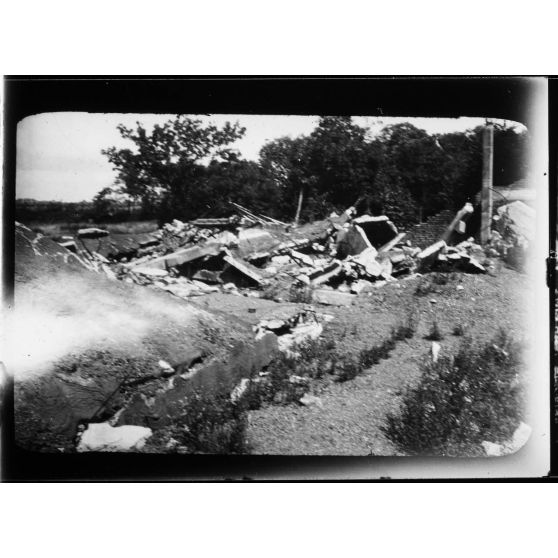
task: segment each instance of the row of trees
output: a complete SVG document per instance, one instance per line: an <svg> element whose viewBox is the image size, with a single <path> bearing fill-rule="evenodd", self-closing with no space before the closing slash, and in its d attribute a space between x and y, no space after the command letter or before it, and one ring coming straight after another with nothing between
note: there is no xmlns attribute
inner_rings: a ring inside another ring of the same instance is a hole
<svg viewBox="0 0 558 558"><path fill-rule="evenodd" d="M117 173L116 185L99 192L94 201L98 211L109 214L127 198L141 203L143 216L163 220L178 218L185 220L205 216L225 216L231 213L230 200L242 204L257 212L286 221L320 219L333 210L342 210L358 202L359 211L385 212L399 225L408 225L446 208L457 209L480 190L482 162L482 126L465 132L432 135L408 123L387 126L376 137L371 137L367 129L357 125L348 117L322 117L311 134L294 138L284 137L270 141L261 148L258 162L243 160L230 146L245 134L245 129L234 123L219 128L185 116L179 116L163 125L156 125L150 133L138 122L135 130L119 125L120 136L129 140L133 149L109 148L103 151ZM494 184L509 184L526 175L529 134L496 124L495 132Z"/></svg>

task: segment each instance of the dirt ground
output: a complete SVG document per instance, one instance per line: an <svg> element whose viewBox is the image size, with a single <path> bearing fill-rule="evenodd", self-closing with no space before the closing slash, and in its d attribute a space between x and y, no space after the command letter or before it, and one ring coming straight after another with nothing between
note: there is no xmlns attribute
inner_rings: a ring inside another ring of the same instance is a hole
<svg viewBox="0 0 558 558"><path fill-rule="evenodd" d="M221 361L226 372L232 367L232 349L237 341L253 342L253 327L263 319L282 316L312 306L316 312L333 318L324 325L323 338L334 340L338 355L355 354L382 342L394 327L405 322L411 313L419 322L413 339L398 342L388 358L346 383L321 382L311 386L311 392L319 397L321 404L307 407L297 404L268 406L249 413L248 443L251 454L312 455L395 455L397 451L381 432L388 414L397 413L406 390L419 382L421 360L428 358L432 342L425 339L436 319L443 337L440 342L442 354L455 351L462 337L452 334L458 325L469 335L482 340L493 337L500 327L516 338L529 337L532 301L527 277L496 262L487 275L471 275L464 273L426 274L392 282L357 296L349 307L285 302L264 299L248 291L240 294L213 293L186 300L143 286L116 281L84 269L75 257L48 239L37 237L30 231L21 231L16 238L15 309L9 366L16 376L16 434L20 443L42 450L72 450L78 425L100 418L96 411L124 379L142 382L142 396L151 397L161 388L161 381L148 379L160 370L159 359L174 365L197 351ZM106 420L123 402L113 401L101 420ZM166 451L158 446L150 451Z"/></svg>
<svg viewBox="0 0 558 558"><path fill-rule="evenodd" d="M390 357L369 369L361 376L344 383L330 383L325 388L317 386L315 390L323 405L306 407L296 404L285 406L269 406L250 413L248 436L251 453L285 455L396 455L397 451L380 430L387 414L397 412L406 389L415 385L420 377L420 361L428 357L432 342L426 339L435 316L442 334L441 351L449 353L455 351L462 337L452 335L455 325L463 325L465 333L479 339L492 338L500 326L516 338L528 337L531 302L527 277L503 266L495 275L445 274L449 281L444 285L433 285L434 291L422 295L416 294L417 286L426 279L414 278L383 286L369 296L359 297L355 305L345 308L326 307L336 318L325 327L324 336L336 339L339 351L355 352L381 341L398 322L405 319L408 312L414 311L420 316L417 331L412 339L398 343Z"/></svg>

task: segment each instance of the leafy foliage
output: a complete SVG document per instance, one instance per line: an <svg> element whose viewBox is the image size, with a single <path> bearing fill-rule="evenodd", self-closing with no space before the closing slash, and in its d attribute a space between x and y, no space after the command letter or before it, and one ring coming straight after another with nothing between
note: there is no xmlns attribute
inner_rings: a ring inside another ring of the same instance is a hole
<svg viewBox="0 0 558 558"><path fill-rule="evenodd" d="M522 367L522 346L501 330L494 339L483 345L476 344L469 338L465 338L455 357L441 356L436 363L426 362L422 368L422 377L419 385L406 394L401 413L389 415L384 432L403 452L413 455L474 455L480 453L480 443L485 440L500 443L509 439L521 420L525 395L525 389L521 379Z"/></svg>
<svg viewBox="0 0 558 558"><path fill-rule="evenodd" d="M469 131L444 134L430 134L408 123L388 125L375 137L370 136L367 129L357 125L347 116L322 116L312 133L293 138L284 136L270 141L261 148L258 162L242 160L231 146L246 133L238 124L227 123L221 128L181 115L163 125L155 125L150 133L138 122L136 129L118 126L121 136L130 142L130 148L109 147L103 151L118 174L117 185L104 190L95 199L98 212L110 213L116 191L135 203L141 203L144 217L158 216L164 220L229 215L231 210L228 201L236 201L256 212L287 221L299 220L309 221L326 217L332 210L341 211L354 204L360 212L387 213L398 226L406 227L444 209L456 210L475 196L481 185L482 157L482 126ZM495 124L495 184L508 184L526 176L529 134Z"/></svg>

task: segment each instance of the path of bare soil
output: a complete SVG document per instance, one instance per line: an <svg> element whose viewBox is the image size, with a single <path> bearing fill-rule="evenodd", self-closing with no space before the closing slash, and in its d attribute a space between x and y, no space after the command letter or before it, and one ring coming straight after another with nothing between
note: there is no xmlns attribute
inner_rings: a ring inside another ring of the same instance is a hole
<svg viewBox="0 0 558 558"><path fill-rule="evenodd" d="M454 352L462 337L451 335L455 325L461 324L473 338L493 337L500 326L515 337L523 337L530 332L529 319L530 296L527 276L503 267L494 275L445 274L449 279L446 285L433 285L434 291L420 296L416 294L417 285L428 277L400 281L380 288L368 297L362 297L351 307L326 309L336 317L324 330L324 336L336 339L339 352L355 352L379 342L388 335L389 331L414 308L420 315L417 331L411 340L399 342L389 358L372 367L361 376L346 383L330 383L325 388L315 387L323 406L269 406L250 413L248 439L253 454L310 455L397 455L397 450L381 431L387 414L397 412L406 389L415 385L420 377L420 360L427 358L432 342L424 338L429 332L435 315L444 338L440 342L443 352Z"/></svg>

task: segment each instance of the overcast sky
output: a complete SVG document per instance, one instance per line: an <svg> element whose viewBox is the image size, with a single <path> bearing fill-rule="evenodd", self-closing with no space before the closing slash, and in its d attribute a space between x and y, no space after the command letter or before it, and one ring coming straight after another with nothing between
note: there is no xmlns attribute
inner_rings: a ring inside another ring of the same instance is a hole
<svg viewBox="0 0 558 558"><path fill-rule="evenodd" d="M56 113L46 113L27 117L18 124L17 139L16 198L33 198L39 200L75 201L90 200L101 189L114 183L116 175L101 150L108 147L133 147L132 143L121 138L116 126L120 123L132 128L138 120L149 130L157 123L161 124L174 117L173 115L138 114L105 114L60 112ZM205 122L221 125L227 121L238 122L246 128L245 136L234 144L244 158L257 161L259 150L269 140L286 135L293 137L312 132L319 120L318 116L227 115L195 116ZM440 133L465 130L484 123L484 118L435 119L429 118L353 117L354 122L369 129L375 135L386 125L401 122L409 122L431 133Z"/></svg>

